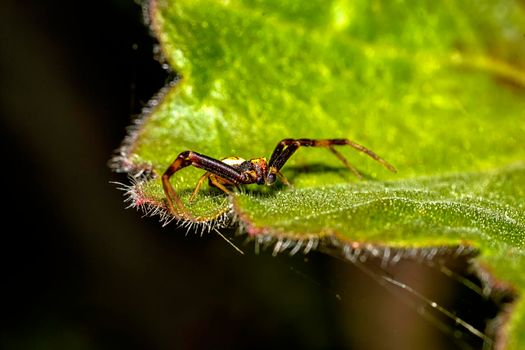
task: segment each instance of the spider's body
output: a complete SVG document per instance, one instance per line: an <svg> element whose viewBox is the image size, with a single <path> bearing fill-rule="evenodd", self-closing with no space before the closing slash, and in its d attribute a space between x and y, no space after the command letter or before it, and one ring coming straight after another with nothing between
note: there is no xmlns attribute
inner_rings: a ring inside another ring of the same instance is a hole
<svg viewBox="0 0 525 350"><path fill-rule="evenodd" d="M219 172L208 171L202 176L201 181L208 177L210 187L211 186L222 188L219 185L227 186L229 187L256 183L260 185L265 184L265 180L267 177L267 163L266 158L257 158L248 160L238 157L229 157L219 160L224 164L240 172L243 175L235 178L222 177ZM203 157L203 155L193 152L195 157ZM197 186L195 193L198 189Z"/></svg>
<svg viewBox="0 0 525 350"><path fill-rule="evenodd" d="M266 158L257 158L248 160L238 157L230 157L220 160L224 163L227 164L240 171L246 175L246 180L241 184L250 184L255 183L260 185L265 184L267 176L268 169L267 162ZM228 179L221 178L221 177L217 175L209 175L212 176L220 182L225 180L228 185ZM231 185L236 185L233 183L229 183Z"/></svg>
<svg viewBox="0 0 525 350"><path fill-rule="evenodd" d="M169 181L170 177L179 170L190 165L207 171L201 176L189 201L194 199L204 180L208 179L210 185L218 188L228 194L232 193L228 188L247 184L272 185L278 176L284 184L289 184L285 177L280 173L280 169L299 147L326 147L341 160L347 168L353 172L356 176L361 177L360 173L352 166L348 162L344 156L332 147L336 145L348 145L366 154L383 165L388 169L394 172L396 171L394 167L367 148L348 139L284 139L277 144L268 162L264 157L247 160L237 157L230 157L219 160L191 151L185 151L179 154L162 176L163 187L170 210L174 213L174 201L180 211L189 216L182 202L175 192Z"/></svg>

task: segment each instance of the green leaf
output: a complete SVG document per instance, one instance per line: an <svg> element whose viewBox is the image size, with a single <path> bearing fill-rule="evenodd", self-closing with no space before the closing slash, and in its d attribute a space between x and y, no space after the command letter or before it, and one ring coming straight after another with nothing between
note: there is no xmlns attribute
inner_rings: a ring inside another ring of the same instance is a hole
<svg viewBox="0 0 525 350"><path fill-rule="evenodd" d="M306 248L328 236L342 246L367 247L424 248L446 246L470 246L481 251L476 263L492 273L495 279L512 285L521 295L525 289L525 207L525 43L525 9L512 1L419 2L410 6L388 1L172 1L152 1L150 8L151 25L158 38L163 57L183 78L165 89L151 105L143 121L132 131L116 160L117 169L135 174L145 170L160 176L181 151L192 150L219 159L230 156L247 158L269 157L277 142L284 138L348 138L367 146L396 166L398 174L389 173L381 165L351 149L338 148L367 178L358 182L327 149L299 149L282 170L294 187L277 186L270 188L252 185L231 198L205 184L192 204L187 201L203 171L190 167L177 172L170 181L197 222L229 223L232 216L249 235L273 238L276 242L294 241ZM130 190L132 205L147 207L171 220L159 176L136 182ZM525 300L519 299L503 331L509 349L525 348L525 313Z"/></svg>
<svg viewBox="0 0 525 350"><path fill-rule="evenodd" d="M522 248L524 243L525 216L518 203L512 203L519 198L515 192L525 199L525 162L490 172L418 178L391 182L372 182L280 191L271 196L239 195L234 200L237 211L249 225L248 234L255 234L270 231L299 237L305 233L336 236L349 241L371 243L382 246L404 247L408 246L425 247L431 242L435 245L452 245L469 244L488 251L500 244L506 253L513 248Z"/></svg>

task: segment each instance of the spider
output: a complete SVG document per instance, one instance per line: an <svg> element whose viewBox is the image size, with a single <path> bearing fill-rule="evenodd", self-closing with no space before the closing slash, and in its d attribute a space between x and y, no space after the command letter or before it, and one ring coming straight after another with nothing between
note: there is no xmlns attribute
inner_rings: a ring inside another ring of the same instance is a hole
<svg viewBox="0 0 525 350"><path fill-rule="evenodd" d="M286 185L290 184L280 171L283 166L299 147L322 147L327 148L353 173L360 179L361 175L356 168L349 164L345 157L334 148L334 146L347 145L364 153L380 163L392 172L396 172L395 168L368 148L348 139L283 139L276 146L269 161L264 157L247 160L237 157L230 157L218 160L196 152L187 150L179 154L162 176L162 183L170 211L175 212L174 203L182 213L188 214L181 200L174 190L169 180L172 175L183 168L191 165L206 171L199 180L190 198L190 202L194 200L203 182L208 179L209 185L218 188L227 194L232 194L228 187L237 187L248 184L272 185L278 177Z"/></svg>

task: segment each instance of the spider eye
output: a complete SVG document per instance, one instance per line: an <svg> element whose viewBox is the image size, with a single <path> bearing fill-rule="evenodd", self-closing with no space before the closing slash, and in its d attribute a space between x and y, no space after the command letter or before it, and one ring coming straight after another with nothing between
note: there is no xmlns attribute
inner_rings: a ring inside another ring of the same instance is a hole
<svg viewBox="0 0 525 350"><path fill-rule="evenodd" d="M273 173L269 173L271 174L268 174L267 178L266 183L269 185L273 184L276 180L276 175Z"/></svg>

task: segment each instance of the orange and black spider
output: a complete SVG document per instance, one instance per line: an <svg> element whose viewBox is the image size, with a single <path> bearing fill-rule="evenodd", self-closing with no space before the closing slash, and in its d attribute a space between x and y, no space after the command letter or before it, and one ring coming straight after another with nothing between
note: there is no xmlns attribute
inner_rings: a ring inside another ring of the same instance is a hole
<svg viewBox="0 0 525 350"><path fill-rule="evenodd" d="M227 187L236 187L247 184L272 185L278 176L284 184L289 184L285 177L280 173L281 168L299 147L326 147L338 158L342 161L347 168L360 178L360 174L355 167L349 164L345 157L332 146L339 145L348 145L366 154L393 172L397 172L393 166L369 149L348 139L283 139L276 146L268 163L265 157L247 160L237 157L230 157L219 160L191 151L185 151L179 154L162 176L163 187L170 210L175 213L173 201L180 211L187 214L185 207L169 182L170 177L176 172L183 168L191 165L206 171L199 180L190 198L190 202L194 199L205 179L209 179L209 184L220 189L226 193L232 194Z"/></svg>

